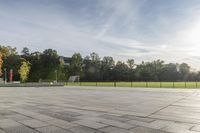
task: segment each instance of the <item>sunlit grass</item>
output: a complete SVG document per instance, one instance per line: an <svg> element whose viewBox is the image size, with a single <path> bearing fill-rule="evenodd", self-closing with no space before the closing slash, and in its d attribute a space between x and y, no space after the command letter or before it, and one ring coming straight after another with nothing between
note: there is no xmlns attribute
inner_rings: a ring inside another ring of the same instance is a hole
<svg viewBox="0 0 200 133"><path fill-rule="evenodd" d="M71 82L66 82L65 85L68 86L92 86L109 87L133 87L137 88L141 87L150 88L200 88L200 82L73 82L75 83Z"/></svg>

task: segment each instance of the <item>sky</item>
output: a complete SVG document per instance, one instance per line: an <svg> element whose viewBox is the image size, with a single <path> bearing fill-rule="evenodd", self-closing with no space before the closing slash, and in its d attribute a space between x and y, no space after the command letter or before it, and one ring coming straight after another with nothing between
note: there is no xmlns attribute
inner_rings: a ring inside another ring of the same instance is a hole
<svg viewBox="0 0 200 133"><path fill-rule="evenodd" d="M97 52L101 57L106 56L112 56L116 60L120 60L125 61L131 58L135 59L136 63L141 63L141 61L150 61L158 59L162 59L166 62L176 62L180 63L185 62L189 64L194 68L200 70L200 0L0 0L0 45L9 45L17 48L20 52L23 47L28 47L32 51L43 51L44 49L51 48L57 50L59 54L66 56L70 56L75 52L80 52L84 57L92 52Z"/></svg>

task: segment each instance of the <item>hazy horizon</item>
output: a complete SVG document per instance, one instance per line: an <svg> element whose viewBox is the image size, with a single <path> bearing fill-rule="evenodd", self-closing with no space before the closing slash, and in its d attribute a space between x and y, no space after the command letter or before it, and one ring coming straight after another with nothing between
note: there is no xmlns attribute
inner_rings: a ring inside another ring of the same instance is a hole
<svg viewBox="0 0 200 133"><path fill-rule="evenodd" d="M16 1L12 0L0 0L0 45L9 45L17 48L19 53L23 47L28 47L32 51L41 51L45 49L50 48L57 50L60 55L66 56L70 56L75 52L79 52L84 56L89 54L92 52L96 52L101 56L113 56L116 60L120 60L124 61L130 58L135 59L139 64L142 60L149 61L159 59L169 62L176 62L180 63L185 62L189 64L190 66L199 70L198 66L200 65L200 55L199 51L200 47L200 39L198 36L200 33L200 20L198 16L200 15L200 0L122 0L83 0L85 1L77 0L20 0Z"/></svg>

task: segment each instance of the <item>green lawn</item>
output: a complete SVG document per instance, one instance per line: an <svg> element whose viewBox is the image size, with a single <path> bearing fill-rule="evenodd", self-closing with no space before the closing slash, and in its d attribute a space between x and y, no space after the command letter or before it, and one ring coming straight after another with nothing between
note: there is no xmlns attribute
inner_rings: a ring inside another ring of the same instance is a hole
<svg viewBox="0 0 200 133"><path fill-rule="evenodd" d="M74 83L70 82L66 82L65 86L94 86L111 87L138 87L155 88L200 88L200 82L115 82L117 83L113 82L76 82Z"/></svg>

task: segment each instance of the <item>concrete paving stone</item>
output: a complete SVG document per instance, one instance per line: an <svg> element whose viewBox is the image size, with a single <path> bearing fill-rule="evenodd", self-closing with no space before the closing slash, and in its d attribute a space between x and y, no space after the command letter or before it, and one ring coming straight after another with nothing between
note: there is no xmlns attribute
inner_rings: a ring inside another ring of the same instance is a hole
<svg viewBox="0 0 200 133"><path fill-rule="evenodd" d="M77 121L88 121L91 123L86 123L88 129L92 129L93 123L107 125L103 128L110 126L126 130L132 130L137 126L141 126L155 130L157 129L161 129L173 131L182 131L184 132L188 130L192 132L200 132L198 131L192 131L199 128L195 127L189 129L182 125L174 126L179 122L183 123L187 125L198 126L200 123L200 90L196 89L185 89L147 88L142 88L98 87L71 87L40 87L39 88L33 87L22 87L16 88L12 87L8 87L0 89L0 125L4 127L8 126L9 128L22 126L21 122L16 125L17 121L21 121L26 120L26 116L40 121L46 122L50 125L64 129L72 128L80 125L73 122ZM4 119L10 119L13 122L9 122Z"/></svg>
<svg viewBox="0 0 200 133"><path fill-rule="evenodd" d="M77 120L78 120L78 119L70 115L66 114L63 112L62 113L49 111L43 111L38 113L44 114L51 117L63 120L70 122ZM77 114L76 116L78 116Z"/></svg>
<svg viewBox="0 0 200 133"><path fill-rule="evenodd" d="M48 121L48 123L62 128L67 129L77 126L77 124L68 122L63 120L58 119L55 119Z"/></svg>
<svg viewBox="0 0 200 133"><path fill-rule="evenodd" d="M194 126L189 130L194 131L200 132L200 126Z"/></svg>
<svg viewBox="0 0 200 133"><path fill-rule="evenodd" d="M131 129L131 132L134 133L169 133L169 132L158 130L160 129L155 129L144 127L137 127L133 129Z"/></svg>
<svg viewBox="0 0 200 133"><path fill-rule="evenodd" d="M20 126L21 124L13 120L9 119L4 119L0 120L0 128L4 128L2 129L13 127Z"/></svg>
<svg viewBox="0 0 200 133"><path fill-rule="evenodd" d="M15 121L18 121L31 119L32 118L19 114L11 114L13 115L8 115L4 117L10 119L11 119Z"/></svg>
<svg viewBox="0 0 200 133"><path fill-rule="evenodd" d="M68 111L60 111L58 112L57 110L57 114L58 113L62 115L73 117L80 116L81 114L76 112Z"/></svg>
<svg viewBox="0 0 200 133"><path fill-rule="evenodd" d="M97 130L84 126L78 126L68 129L74 133L104 133L104 132Z"/></svg>
<svg viewBox="0 0 200 133"><path fill-rule="evenodd" d="M44 122L34 119L31 119L27 120L19 121L19 123L23 124L32 128L36 128L43 127L49 125L48 123Z"/></svg>
<svg viewBox="0 0 200 133"><path fill-rule="evenodd" d="M47 127L38 128L37 130L42 133L73 133L71 131L67 130L65 130L61 128L54 126L45 126Z"/></svg>
<svg viewBox="0 0 200 133"><path fill-rule="evenodd" d="M194 126L192 124L178 123L173 123L175 124L170 124L166 127L162 128L162 130L175 133L192 133L194 132L189 130Z"/></svg>
<svg viewBox="0 0 200 133"><path fill-rule="evenodd" d="M164 128L171 125L175 125L176 124L172 121L159 120L155 120L157 121L154 121L149 124L150 128L154 127L152 128L156 129L159 129Z"/></svg>
<svg viewBox="0 0 200 133"><path fill-rule="evenodd" d="M0 116L0 121L2 119L6 119L6 117L1 115Z"/></svg>
<svg viewBox="0 0 200 133"><path fill-rule="evenodd" d="M48 121L53 119L55 118L44 115L39 114L37 115L33 115L30 117L43 121Z"/></svg>
<svg viewBox="0 0 200 133"><path fill-rule="evenodd" d="M54 118L55 118L63 120L70 122L78 120L78 119L64 114L55 114Z"/></svg>
<svg viewBox="0 0 200 133"><path fill-rule="evenodd" d="M0 133L7 133L5 131L0 129Z"/></svg>
<svg viewBox="0 0 200 133"><path fill-rule="evenodd" d="M131 115L124 115L120 117L125 118L127 118L131 120L136 120L144 122L149 122L149 123L154 121L156 120L151 118L145 117L139 117Z"/></svg>
<svg viewBox="0 0 200 133"><path fill-rule="evenodd" d="M8 133L40 133L37 131L22 125L20 126L19 126L7 128L4 130Z"/></svg>
<svg viewBox="0 0 200 133"><path fill-rule="evenodd" d="M101 128L100 130L107 133L134 133L132 131L120 128L111 126L107 126L109 127Z"/></svg>
<svg viewBox="0 0 200 133"><path fill-rule="evenodd" d="M139 126L152 128L157 129L161 129L167 127L169 125L174 124L174 122L170 121L157 120L150 123L146 122L139 121L135 120L130 120L132 121L128 121L128 123L133 124Z"/></svg>
<svg viewBox="0 0 200 133"><path fill-rule="evenodd" d="M19 107L20 108L14 108L10 109L11 111L16 112L19 114L24 114L22 115L30 116L37 115L37 113L23 109Z"/></svg>
<svg viewBox="0 0 200 133"><path fill-rule="evenodd" d="M39 120L48 121L54 118L44 115L42 115L42 114L31 111L26 110L18 108L16 108L11 110L14 111L20 114L25 115L29 117L31 117Z"/></svg>
<svg viewBox="0 0 200 133"><path fill-rule="evenodd" d="M116 127L122 128L125 129L130 129L136 127L136 125L135 124L131 124L123 122L116 121L112 120L104 119L99 120L98 122L109 125Z"/></svg>
<svg viewBox="0 0 200 133"><path fill-rule="evenodd" d="M0 115L4 116L8 115L12 115L16 113L15 112L8 110L0 110Z"/></svg>
<svg viewBox="0 0 200 133"><path fill-rule="evenodd" d="M122 122L125 122L131 120L131 119L118 116L117 116L110 114L111 115L107 114L103 114L105 115L98 116L106 119L114 120Z"/></svg>
<svg viewBox="0 0 200 133"><path fill-rule="evenodd" d="M42 109L38 108L38 106L34 105L36 106L28 105L24 105L20 108L27 110L36 111L40 110Z"/></svg>
<svg viewBox="0 0 200 133"><path fill-rule="evenodd" d="M160 130L165 131L172 133L198 133L200 132L188 130L179 128L179 129L175 127L170 127L172 128L165 128Z"/></svg>
<svg viewBox="0 0 200 133"><path fill-rule="evenodd" d="M97 122L101 121L102 119L105 120L105 119L100 117L94 116L83 115L75 117L80 120L85 120Z"/></svg>
<svg viewBox="0 0 200 133"><path fill-rule="evenodd" d="M55 112L51 110L45 109L46 110L42 110L38 111L38 113L52 117L54 117L56 113L57 112Z"/></svg>
<svg viewBox="0 0 200 133"><path fill-rule="evenodd" d="M105 124L92 121L86 120L80 120L72 122L80 125L89 127L95 129L97 129L108 126Z"/></svg>
<svg viewBox="0 0 200 133"><path fill-rule="evenodd" d="M200 114L199 110L200 108L189 107L189 108L186 106L180 106L182 107L176 106L168 106L168 108L166 108L162 110L161 110L157 113L155 114L162 115L175 116L183 118L193 119L197 119L200 118ZM188 115L185 115L186 114Z"/></svg>
<svg viewBox="0 0 200 133"><path fill-rule="evenodd" d="M78 113L82 114L80 115L85 115L93 117L98 116L105 114L104 112L99 112L98 110L94 111L82 109L83 110L76 110L78 109L74 110ZM72 111L73 111L73 110L72 109Z"/></svg>
<svg viewBox="0 0 200 133"><path fill-rule="evenodd" d="M182 116L181 117L177 115L163 114L162 115L158 114L154 114L154 115L149 116L154 119L160 119L172 121L180 122L191 123L195 123L200 124L200 120L199 117L195 118L189 118ZM185 114L187 114L186 112Z"/></svg>

